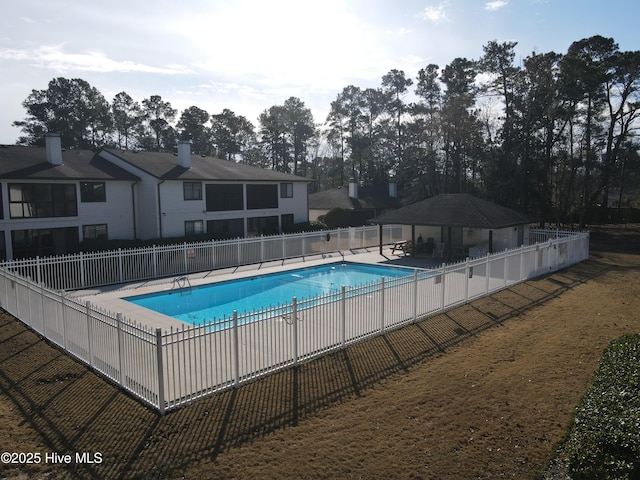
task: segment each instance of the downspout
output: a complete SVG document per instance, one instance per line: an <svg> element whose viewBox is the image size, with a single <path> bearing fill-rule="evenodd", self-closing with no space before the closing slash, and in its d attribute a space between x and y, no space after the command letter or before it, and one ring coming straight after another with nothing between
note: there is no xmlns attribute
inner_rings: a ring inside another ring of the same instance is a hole
<svg viewBox="0 0 640 480"><path fill-rule="evenodd" d="M135 191L135 187L139 182L140 181L136 181L131 184L132 209L133 217L133 230L134 240L137 240L137 223L136 212Z"/></svg>
<svg viewBox="0 0 640 480"><path fill-rule="evenodd" d="M166 181L164 179L157 184L157 199L158 205L159 227L159 238L163 238L162 214L161 201L160 189L160 185Z"/></svg>

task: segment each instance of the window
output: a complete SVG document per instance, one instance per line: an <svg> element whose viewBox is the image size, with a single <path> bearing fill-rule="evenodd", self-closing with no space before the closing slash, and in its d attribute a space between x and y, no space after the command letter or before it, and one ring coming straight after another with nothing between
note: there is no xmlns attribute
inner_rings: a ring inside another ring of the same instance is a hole
<svg viewBox="0 0 640 480"><path fill-rule="evenodd" d="M191 200L202 200L202 182L183 182L184 201Z"/></svg>
<svg viewBox="0 0 640 480"><path fill-rule="evenodd" d="M247 231L249 236L278 234L278 216L270 216L268 217L259 217L247 218Z"/></svg>
<svg viewBox="0 0 640 480"><path fill-rule="evenodd" d="M77 216L76 186L72 184L9 184L9 190L10 214L11 218L37 218L56 217Z"/></svg>
<svg viewBox="0 0 640 480"><path fill-rule="evenodd" d="M278 190L277 185L261 184L249 184L246 186L247 190L247 209L261 209L278 208Z"/></svg>
<svg viewBox="0 0 640 480"><path fill-rule="evenodd" d="M80 184L81 202L106 202L106 191L104 182L81 182Z"/></svg>
<svg viewBox="0 0 640 480"><path fill-rule="evenodd" d="M206 184L206 211L219 211L244 210L243 184Z"/></svg>
<svg viewBox="0 0 640 480"><path fill-rule="evenodd" d="M185 221L185 236L202 234L203 232L203 221L201 220L196 220L194 221Z"/></svg>
<svg viewBox="0 0 640 480"><path fill-rule="evenodd" d="M283 183L281 184L280 185L280 197L283 198L293 198L293 184L291 183Z"/></svg>
<svg viewBox="0 0 640 480"><path fill-rule="evenodd" d="M0 219L3 219L4 217L3 199L2 190L2 184L0 184ZM2 243L4 246L4 241Z"/></svg>
<svg viewBox="0 0 640 480"><path fill-rule="evenodd" d="M235 218L237 219L219 220L211 220L207 221L207 233L214 238L221 239L244 237L244 218Z"/></svg>
<svg viewBox="0 0 640 480"><path fill-rule="evenodd" d="M77 227L64 227L62 228L19 230L15 230L11 232L14 259L23 258L33 258L37 256L46 256L61 255L71 253L79 252L79 235Z"/></svg>
<svg viewBox="0 0 640 480"><path fill-rule="evenodd" d="M83 228L83 240L105 240L108 238L107 231L107 224L98 224L96 225L85 225L81 228Z"/></svg>
<svg viewBox="0 0 640 480"><path fill-rule="evenodd" d="M281 215L281 228L283 232L288 232L294 224L294 215L292 214L285 214Z"/></svg>

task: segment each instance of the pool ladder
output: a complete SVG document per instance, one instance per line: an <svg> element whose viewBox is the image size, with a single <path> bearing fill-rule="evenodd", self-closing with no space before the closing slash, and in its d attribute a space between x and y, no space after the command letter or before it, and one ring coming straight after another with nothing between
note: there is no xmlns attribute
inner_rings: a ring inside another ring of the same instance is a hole
<svg viewBox="0 0 640 480"><path fill-rule="evenodd" d="M192 286L188 277L186 276L175 277L172 283L172 287L171 290L178 289L183 290L180 295L190 294L191 292ZM184 290L187 287L188 287L188 290Z"/></svg>

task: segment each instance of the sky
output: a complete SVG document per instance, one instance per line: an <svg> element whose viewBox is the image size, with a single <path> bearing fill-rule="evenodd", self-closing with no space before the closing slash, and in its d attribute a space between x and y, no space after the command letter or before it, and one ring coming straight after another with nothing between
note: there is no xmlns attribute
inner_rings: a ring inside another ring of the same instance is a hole
<svg viewBox="0 0 640 480"><path fill-rule="evenodd" d="M418 71L431 63L444 67L456 58L479 59L488 41L516 42L517 62L533 53L566 52L572 42L596 35L614 38L621 50L640 50L640 36L637 32L640 4L637 0L490 0L187 0L183 2L160 0L0 0L0 144L14 144L22 132L11 123L27 118L22 103L33 90L46 90L49 81L56 77L81 78L100 91L110 103L118 92L126 92L137 102L158 94L180 112L193 105L216 115L226 108L258 125L258 115L273 105L282 105L288 97L298 97L311 111L317 124L325 122L332 100L347 86L380 88L382 76L396 68L415 80Z"/></svg>

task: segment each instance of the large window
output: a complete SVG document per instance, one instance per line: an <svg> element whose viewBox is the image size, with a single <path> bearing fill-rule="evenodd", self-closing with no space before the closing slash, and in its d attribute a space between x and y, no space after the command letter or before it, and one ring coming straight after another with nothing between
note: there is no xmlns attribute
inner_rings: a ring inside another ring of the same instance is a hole
<svg viewBox="0 0 640 480"><path fill-rule="evenodd" d="M247 190L247 209L263 209L278 208L278 190L277 185L253 184L249 184L246 186Z"/></svg>
<svg viewBox="0 0 640 480"><path fill-rule="evenodd" d="M95 225L83 225L83 240L108 240L107 228L107 224L97 224Z"/></svg>
<svg viewBox="0 0 640 480"><path fill-rule="evenodd" d="M202 200L202 182L184 182L183 184L184 200Z"/></svg>
<svg viewBox="0 0 640 480"><path fill-rule="evenodd" d="M13 251L13 258L17 259L22 258L33 258L37 256L52 256L79 252L78 227L63 227L65 228L15 230L11 232Z"/></svg>
<svg viewBox="0 0 640 480"><path fill-rule="evenodd" d="M77 216L77 210L76 187L72 184L9 184L10 218L35 218L58 217Z"/></svg>
<svg viewBox="0 0 640 480"><path fill-rule="evenodd" d="M283 198L292 198L293 196L293 183L281 183L280 186L280 197Z"/></svg>
<svg viewBox="0 0 640 480"><path fill-rule="evenodd" d="M201 220L197 220L193 221L185 221L185 236L202 234L203 232L203 221Z"/></svg>
<svg viewBox="0 0 640 480"><path fill-rule="evenodd" d="M259 217L247 218L247 228L248 236L267 235L278 234L278 216L269 216L267 217Z"/></svg>
<svg viewBox="0 0 640 480"><path fill-rule="evenodd" d="M221 239L244 237L244 219L240 218L235 219L215 220L207 220L207 233L214 238Z"/></svg>
<svg viewBox="0 0 640 480"><path fill-rule="evenodd" d="M80 185L81 198L81 202L106 202L106 191L104 182L81 182Z"/></svg>
<svg viewBox="0 0 640 480"><path fill-rule="evenodd" d="M220 211L243 210L244 208L243 195L243 184L206 184L206 211Z"/></svg>

